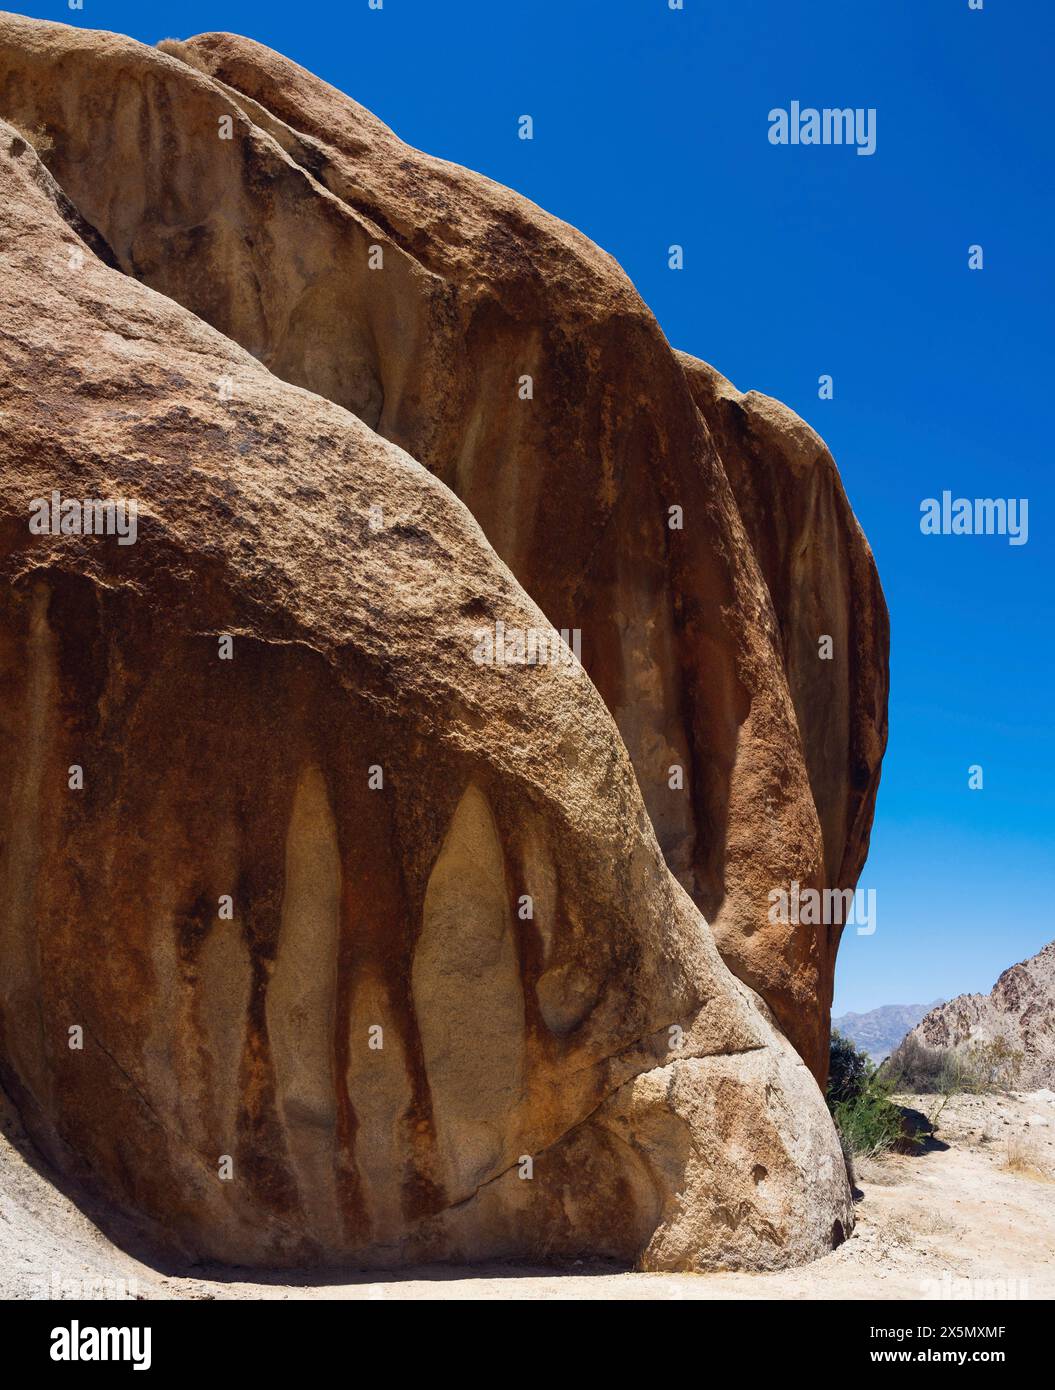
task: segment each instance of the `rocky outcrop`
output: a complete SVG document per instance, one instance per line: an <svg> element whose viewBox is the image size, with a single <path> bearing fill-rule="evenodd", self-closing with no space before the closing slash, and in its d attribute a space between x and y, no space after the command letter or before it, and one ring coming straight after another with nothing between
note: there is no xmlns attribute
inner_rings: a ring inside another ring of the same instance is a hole
<svg viewBox="0 0 1055 1390"><path fill-rule="evenodd" d="M989 994L963 994L930 1011L908 1036L934 1048L957 1049L972 1045L1003 1044L1007 1052L1020 1054L1021 1062L1013 1081L1024 1090L1055 1089L1055 941L1032 957L1003 971Z"/></svg>
<svg viewBox="0 0 1055 1390"><path fill-rule="evenodd" d="M753 994L726 969L699 910L666 868L615 722L564 646L550 663L486 665L480 629L546 629L546 620L447 485L345 407L287 382L179 304L104 263L82 221L106 221L62 192L26 140L45 138L25 120L26 134L0 126L0 574L0 737L0 1075L34 1144L57 1169L144 1223L155 1242L179 1254L255 1266L340 1261L382 1266L443 1257L612 1255L654 1269L781 1266L818 1256L846 1234L853 1218L838 1144L816 1083ZM94 46L118 108L131 45L80 34ZM136 542L123 543L91 499L137 502ZM55 87L95 120L73 62ZM65 31L17 24L28 53ZM165 58L178 82L207 83Z"/></svg>
<svg viewBox="0 0 1055 1390"><path fill-rule="evenodd" d="M123 271L210 323L279 377L352 411L378 436L405 449L465 502L502 560L556 628L581 630L583 663L622 735L666 862L709 921L726 962L763 997L813 1072L823 1079L838 928L770 922L770 891L783 885L852 887L863 862L886 732L887 628L875 567L823 445L794 415L756 395L741 397L704 367L673 353L619 266L577 232L487 179L411 150L368 112L287 60L247 40L217 33L150 49L120 37L7 17L0 19L0 114L41 135L51 173ZM241 358L227 387L237 397L243 386ZM833 637L832 660L817 656L821 636Z"/></svg>
<svg viewBox="0 0 1055 1390"><path fill-rule="evenodd" d="M794 707L812 793L822 828L826 886L855 886L865 861L887 731L889 622L872 554L847 500L834 460L817 433L783 404L757 392L741 393L708 364L678 353L694 396L716 444L778 619L780 649Z"/></svg>

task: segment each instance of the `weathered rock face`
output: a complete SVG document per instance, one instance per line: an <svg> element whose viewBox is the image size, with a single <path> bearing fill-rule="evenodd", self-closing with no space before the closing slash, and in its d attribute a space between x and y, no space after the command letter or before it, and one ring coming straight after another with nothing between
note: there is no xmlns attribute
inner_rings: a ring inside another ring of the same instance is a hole
<svg viewBox="0 0 1055 1390"><path fill-rule="evenodd" d="M779 627L781 650L823 837L825 884L852 888L865 862L887 729L889 622L871 551L847 500L835 463L819 435L784 405L757 392L740 393L709 365L679 352L695 400L708 423L773 604ZM830 656L819 659L824 638L831 638Z"/></svg>
<svg viewBox="0 0 1055 1390"><path fill-rule="evenodd" d="M0 114L46 136L48 165L80 213L102 234L120 268L206 320L284 379L336 402L425 465L467 504L495 550L557 628L581 629L584 665L619 727L667 864L710 921L724 958L763 997L816 1076L826 1073L829 1006L839 929L770 922L770 891L783 885L852 887L863 862L886 732L886 614L872 561L823 446L795 417L758 397L707 388L706 367L675 355L618 266L578 233L491 181L411 150L365 110L288 61L243 38L209 34L155 51L119 37L7 17L0 19ZM821 635L833 636L833 661L817 657Z"/></svg>
<svg viewBox="0 0 1055 1390"><path fill-rule="evenodd" d="M785 405L757 392L741 393L709 365L679 352L690 386L717 446L775 611L780 652L793 704L812 797L820 822L823 855L822 886L853 889L865 862L887 732L889 622L872 554L847 500L833 460L820 437ZM815 968L820 981L831 983L843 924L834 922L818 930ZM719 918L716 934L720 949L733 961L737 936L752 931L747 915L728 924ZM750 901L755 903L773 882L755 875ZM830 1016L830 994L823 996L825 1037Z"/></svg>
<svg viewBox="0 0 1055 1390"><path fill-rule="evenodd" d="M545 618L495 554L472 515L437 477L340 406L286 383L187 310L104 264L78 230L83 225L21 134L0 125L0 574L0 735L0 1074L34 1140L52 1163L142 1219L159 1243L184 1254L244 1264L592 1254L635 1259L647 1268L772 1267L812 1258L843 1238L853 1219L839 1147L816 1083L752 994L722 963L704 919L665 866L617 728L589 679L557 664L491 666L474 661L481 626L545 627ZM136 499L138 537L30 530L33 501Z"/></svg>
<svg viewBox="0 0 1055 1390"><path fill-rule="evenodd" d="M964 1045L1002 1043L1022 1057L1017 1083L1024 1089L1055 1088L1055 941L1032 957L1003 971L989 995L964 994L931 1010L909 1035L931 1047L960 1049Z"/></svg>

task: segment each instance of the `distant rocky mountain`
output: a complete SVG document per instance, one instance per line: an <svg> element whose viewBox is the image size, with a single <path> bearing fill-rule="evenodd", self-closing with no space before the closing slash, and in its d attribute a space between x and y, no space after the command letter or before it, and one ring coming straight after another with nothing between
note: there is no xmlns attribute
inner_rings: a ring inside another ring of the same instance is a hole
<svg viewBox="0 0 1055 1390"><path fill-rule="evenodd" d="M877 1062L888 1056L902 1039L931 1011L943 1002L939 1000L929 1004L886 1005L864 1013L849 1012L832 1020L832 1029L847 1038Z"/></svg>
<svg viewBox="0 0 1055 1390"><path fill-rule="evenodd" d="M990 994L964 994L930 1011L912 1031L922 1042L935 1047L957 1047L969 1042L988 1043L1001 1039L1024 1054L1019 1083L1022 1089L1055 1088L1055 942L1050 943L1034 956L1003 971Z"/></svg>

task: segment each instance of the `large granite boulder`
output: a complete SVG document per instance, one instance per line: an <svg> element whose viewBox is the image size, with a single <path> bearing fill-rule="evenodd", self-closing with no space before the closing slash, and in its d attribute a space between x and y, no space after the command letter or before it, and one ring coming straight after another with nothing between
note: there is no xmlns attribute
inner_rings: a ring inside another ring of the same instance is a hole
<svg viewBox="0 0 1055 1390"><path fill-rule="evenodd" d="M0 18L0 114L35 133L54 177L126 273L194 312L285 380L334 401L426 466L467 504L497 553L557 629L582 632L582 661L620 730L667 864L710 922L726 963L765 998L786 1034L820 1080L826 1075L829 1013L839 927L771 921L771 892L782 887L852 889L864 859L886 733L887 623L874 564L822 443L788 410L706 384L707 369L674 353L619 266L579 233L493 181L412 150L369 113L295 64L244 38L214 33L152 49L121 37L9 17ZM833 639L832 660L818 655L823 636Z"/></svg>
<svg viewBox="0 0 1055 1390"><path fill-rule="evenodd" d="M111 254L35 155L40 130L0 125L0 686L0 1075L33 1141L52 1166L134 1217L170 1253L250 1265L609 1255L656 1269L781 1266L818 1256L846 1235L853 1215L838 1143L815 1081L754 994L723 965L704 918L665 865L617 727L593 685L560 642L546 662L487 664L480 632L546 630L548 621L493 550L471 513L439 478L342 406L285 381L179 304L105 263ZM103 57L125 44L94 37Z"/></svg>

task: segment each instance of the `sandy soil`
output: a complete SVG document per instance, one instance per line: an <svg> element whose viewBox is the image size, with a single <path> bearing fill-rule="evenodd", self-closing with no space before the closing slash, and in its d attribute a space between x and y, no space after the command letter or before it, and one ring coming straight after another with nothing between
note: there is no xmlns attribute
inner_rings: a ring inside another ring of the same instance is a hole
<svg viewBox="0 0 1055 1390"><path fill-rule="evenodd" d="M114 1297L201 1299L749 1299L1055 1297L1055 1093L1043 1090L1002 1097L957 1096L943 1106L936 1097L903 1097L901 1102L938 1121L935 1135L924 1151L858 1163L858 1228L842 1248L810 1266L775 1274L648 1275L582 1265L563 1271L509 1266L417 1268L386 1279L345 1271L292 1283L288 1273L240 1280L237 1271L195 1271L187 1277L163 1273L107 1240L90 1218L34 1170L7 1136L15 1132L8 1112L0 1142L0 1296L7 1298Z"/></svg>

